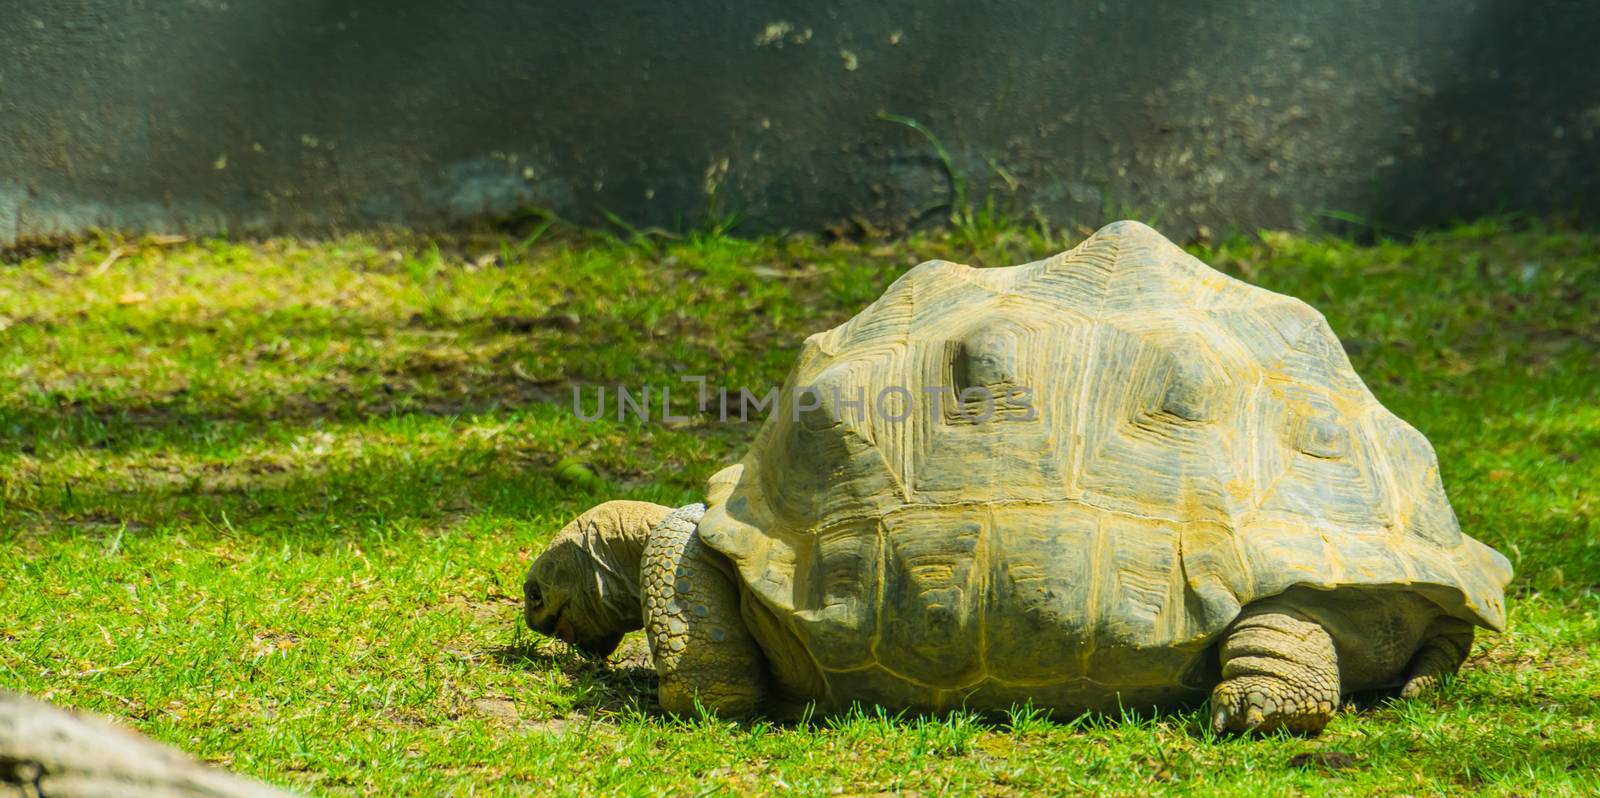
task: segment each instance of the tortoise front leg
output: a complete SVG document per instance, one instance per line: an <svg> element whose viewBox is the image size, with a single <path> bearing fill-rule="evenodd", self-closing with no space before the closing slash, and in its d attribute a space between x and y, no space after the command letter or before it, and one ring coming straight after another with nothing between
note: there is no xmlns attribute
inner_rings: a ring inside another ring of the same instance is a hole
<svg viewBox="0 0 1600 798"><path fill-rule="evenodd" d="M1341 686L1338 662L1332 638L1324 627L1284 603L1269 600L1248 606L1226 634L1220 652L1223 679L1210 695L1214 729L1220 733L1226 731L1269 732L1281 728L1297 733L1315 734L1321 731L1340 702Z"/></svg>
<svg viewBox="0 0 1600 798"><path fill-rule="evenodd" d="M756 713L764 696L765 667L761 652L740 616L740 594L725 558L702 543L695 529L706 508L698 504L676 509L652 530L645 548L641 577L645 625L659 682L659 704L669 713L687 715L695 713L696 704L721 716L736 717Z"/></svg>

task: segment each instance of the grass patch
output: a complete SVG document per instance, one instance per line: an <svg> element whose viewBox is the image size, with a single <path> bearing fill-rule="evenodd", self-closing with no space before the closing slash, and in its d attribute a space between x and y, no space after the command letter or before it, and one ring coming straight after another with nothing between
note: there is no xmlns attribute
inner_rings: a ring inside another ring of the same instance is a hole
<svg viewBox="0 0 1600 798"><path fill-rule="evenodd" d="M631 639L610 663L587 662L521 628L520 579L534 553L568 518L604 498L691 501L704 477L741 454L756 427L694 415L676 424L579 423L570 410L573 386L668 384L684 373L754 389L782 380L804 336L847 319L915 262L936 257L991 266L1020 262L1066 248L1069 236L988 220L955 234L866 243L701 236L682 241L347 238L326 242L128 242L105 269L112 241L0 267L0 687L119 717L145 732L248 774L316 794L769 793L1189 793L1580 794L1600 768L1600 458L1600 236L1488 222L1376 246L1275 234L1203 247L1196 254L1234 276L1305 299L1324 312L1377 397L1431 438L1463 529L1509 554L1517 569L1508 634L1481 637L1460 679L1441 696L1348 708L1319 739L1212 740L1199 713L1052 723L1023 708L1004 719L848 716L792 726L671 720L657 715L643 640ZM580 458L604 484L567 481L557 463Z"/></svg>

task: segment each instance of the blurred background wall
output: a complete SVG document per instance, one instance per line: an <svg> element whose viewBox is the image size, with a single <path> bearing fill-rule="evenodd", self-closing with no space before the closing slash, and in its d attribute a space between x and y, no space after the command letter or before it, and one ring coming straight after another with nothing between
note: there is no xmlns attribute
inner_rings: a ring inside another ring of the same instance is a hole
<svg viewBox="0 0 1600 798"><path fill-rule="evenodd" d="M1399 232L1489 213L1550 213L1600 219L1600 4L1586 0L1214 0L1038 3L1015 0L882 0L866 3L741 0L544 2L399 0L0 0L0 244L97 228L173 232L327 232L398 223L435 230L545 210L588 224L612 214L634 226L680 227L739 212L742 232L820 228L841 222L889 228L946 215L955 171L975 204L990 196L1003 212L1089 226L1121 215L1153 220L1169 234L1318 226L1340 218ZM916 121L945 145L949 171L923 133L884 114Z"/></svg>

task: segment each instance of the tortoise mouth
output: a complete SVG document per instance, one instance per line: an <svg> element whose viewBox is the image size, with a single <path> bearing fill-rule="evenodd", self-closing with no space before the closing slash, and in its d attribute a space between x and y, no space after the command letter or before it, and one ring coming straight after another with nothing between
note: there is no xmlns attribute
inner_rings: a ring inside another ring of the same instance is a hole
<svg viewBox="0 0 1600 798"><path fill-rule="evenodd" d="M623 636L621 634L567 641L580 651L589 656L599 659L609 658L619 646Z"/></svg>
<svg viewBox="0 0 1600 798"><path fill-rule="evenodd" d="M526 615L527 624L533 631L546 636L555 638L589 656L602 659L609 657L618 648L623 637L624 633L587 635L580 631L566 615L567 606L563 604L559 609L541 619L529 610Z"/></svg>
<svg viewBox="0 0 1600 798"><path fill-rule="evenodd" d="M588 656L600 659L607 659L619 646L624 633L589 635L585 635L578 630L566 616L564 608L556 614L553 626L553 635Z"/></svg>
<svg viewBox="0 0 1600 798"><path fill-rule="evenodd" d="M553 631L554 635L566 643L571 644L575 641L577 634L571 623L562 612L557 612L553 626Z"/></svg>

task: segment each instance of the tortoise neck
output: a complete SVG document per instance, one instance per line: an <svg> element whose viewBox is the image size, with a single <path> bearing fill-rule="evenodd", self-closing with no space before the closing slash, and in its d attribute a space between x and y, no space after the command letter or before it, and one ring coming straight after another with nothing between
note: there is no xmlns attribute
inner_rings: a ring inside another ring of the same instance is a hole
<svg viewBox="0 0 1600 798"><path fill-rule="evenodd" d="M643 555L650 528L629 524L621 524L610 528L593 528L583 541L583 546L599 573L600 591L602 602L626 615L637 614L641 605L640 581Z"/></svg>
<svg viewBox="0 0 1600 798"><path fill-rule="evenodd" d="M608 612L620 620L625 619L630 628L638 628L642 610L640 585L643 554L652 528L670 512L670 508L642 502L614 501L593 509L586 516L587 523L581 524L581 546L591 559L597 572L600 600Z"/></svg>

